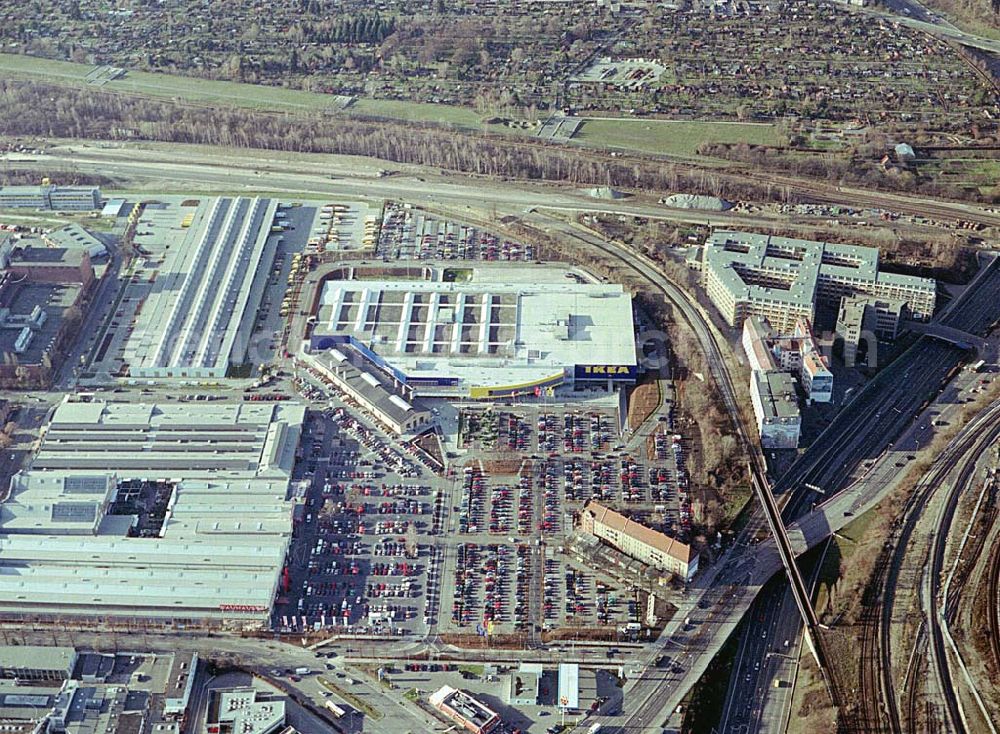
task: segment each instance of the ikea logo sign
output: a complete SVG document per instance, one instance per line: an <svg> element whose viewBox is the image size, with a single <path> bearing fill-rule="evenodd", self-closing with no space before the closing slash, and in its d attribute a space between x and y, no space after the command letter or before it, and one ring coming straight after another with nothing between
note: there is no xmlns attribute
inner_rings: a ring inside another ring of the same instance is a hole
<svg viewBox="0 0 1000 734"><path fill-rule="evenodd" d="M586 365L582 367L586 375L610 375L629 374L630 371L628 366L602 365Z"/></svg>
<svg viewBox="0 0 1000 734"><path fill-rule="evenodd" d="M616 381L634 381L636 377L636 367L633 365L576 365L575 370L575 379L580 380L605 380L610 379Z"/></svg>

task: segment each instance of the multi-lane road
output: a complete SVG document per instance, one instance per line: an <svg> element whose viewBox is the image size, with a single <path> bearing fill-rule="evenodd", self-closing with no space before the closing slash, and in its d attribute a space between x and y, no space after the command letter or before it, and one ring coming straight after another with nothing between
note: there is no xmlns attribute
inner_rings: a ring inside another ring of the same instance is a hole
<svg viewBox="0 0 1000 734"><path fill-rule="evenodd" d="M462 174L430 173L419 167L348 156L283 154L276 152L242 151L238 158L198 146L146 143L140 144L75 142L71 145L54 145L42 156L6 156L20 168L55 169L92 173L140 183L156 193L198 187L209 190L278 192L290 195L334 196L348 199L367 198L395 198L419 204L440 205L478 209L492 208L499 214L517 214L532 206L581 212L612 211L639 216L660 217L695 224L736 227L749 216L740 212L712 212L669 209L643 197L612 201L595 199L582 190L552 182L502 181ZM807 200L859 207L879 207L913 215L949 221L961 220L1000 227L1000 211L972 204L938 201L911 195L837 186L786 176L753 173L753 179L763 178ZM399 171L396 175L378 176L384 165Z"/></svg>
<svg viewBox="0 0 1000 734"><path fill-rule="evenodd" d="M783 511L786 524L792 523L792 540L801 548L810 547L832 531L822 526L827 514L809 511L817 503L827 503L849 484L848 498L869 499L873 489L881 496L889 485L877 471L868 470L861 483L855 481L859 471L865 472L865 465L897 444L890 466L896 474L931 440L927 432L943 410L952 413L957 407L953 392L943 394L941 404L925 411L922 418L914 420L930 396L956 371L967 351L938 339L922 337L858 393L800 459L775 485L776 490L789 498ZM1000 269L995 259L984 268L971 290L940 315L940 323L979 334L985 333L1000 315L994 296L1000 286ZM769 685L773 675L769 669L740 666L741 686L730 691L726 710L746 711L760 705L761 697L784 696ZM790 592L770 594L756 601L752 615L766 629L787 617L783 611L791 601ZM762 641L771 649L778 649L789 632L785 629L780 640L773 638ZM799 533L800 527L808 536L807 544ZM996 352L981 355L993 359ZM844 509L854 515L854 507ZM801 527L793 524L801 519Z"/></svg>

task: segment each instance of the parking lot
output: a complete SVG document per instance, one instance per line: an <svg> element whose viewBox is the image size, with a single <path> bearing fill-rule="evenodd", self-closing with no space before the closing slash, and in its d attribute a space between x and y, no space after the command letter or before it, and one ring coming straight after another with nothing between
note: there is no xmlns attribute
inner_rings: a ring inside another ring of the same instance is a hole
<svg viewBox="0 0 1000 734"><path fill-rule="evenodd" d="M681 502L688 489L683 438L671 430L669 416L657 423L648 435L624 445L620 441L615 412L609 409L584 409L561 406L526 405L518 408L465 408L460 412L458 446L476 455L522 457L534 462L538 470L534 473L548 504L557 506L561 496L568 502L581 505L588 499L619 503L634 509L655 511L679 520L683 503L688 506L683 515L689 515L689 501Z"/></svg>
<svg viewBox="0 0 1000 734"><path fill-rule="evenodd" d="M691 525L681 439L669 431L669 419L655 424L655 433L634 439L628 446L620 442L615 411L606 407L528 405L515 407L465 407L460 411L458 447L466 452L462 467L455 471L449 528L445 541L445 579L455 579L444 585L440 631L468 635L519 634L532 636L561 629L611 629L640 620L640 610L632 591L618 587L612 578L588 568L559 550L574 532L575 517L587 500L594 498L629 511L633 516L684 540Z"/></svg>
<svg viewBox="0 0 1000 734"><path fill-rule="evenodd" d="M304 223L308 230L308 239L305 244L305 251L321 254L329 250L350 250L374 247L381 215L381 206L362 202L338 202L330 201L308 205L305 209L312 218Z"/></svg>
<svg viewBox="0 0 1000 734"><path fill-rule="evenodd" d="M300 503L296 507L294 538L285 586L275 608L274 622L277 628L292 630L340 629L351 633L405 636L426 632L428 599L436 593L436 571L431 571L434 555L428 541L438 530L435 478L405 456L374 428L342 407L310 412L303 443L303 458L298 464L294 483Z"/></svg>
<svg viewBox="0 0 1000 734"><path fill-rule="evenodd" d="M409 636L506 637L523 642L567 635L580 638L619 639L616 631L643 621L646 609L631 586L564 549L574 534L576 517L586 501L595 498L627 512L636 519L685 540L690 526L684 441L670 429L669 418L649 424L652 430L622 443L616 412L608 403L460 407L458 453L445 474L435 474L403 444L371 423L342 395L299 372L298 389L317 409L310 412L293 486L299 498L289 570L273 617L276 627L288 630L335 630L358 634Z"/></svg>
<svg viewBox="0 0 1000 734"><path fill-rule="evenodd" d="M442 221L409 206L387 201L383 210L382 220L376 247L376 255L384 259L401 260L429 259L442 260L529 261L535 259L534 247L502 238L470 225Z"/></svg>

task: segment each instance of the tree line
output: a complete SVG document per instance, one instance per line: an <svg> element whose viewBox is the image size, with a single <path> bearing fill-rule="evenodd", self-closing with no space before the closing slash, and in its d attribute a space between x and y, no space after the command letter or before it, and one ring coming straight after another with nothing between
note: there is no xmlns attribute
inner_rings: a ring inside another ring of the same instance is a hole
<svg viewBox="0 0 1000 734"><path fill-rule="evenodd" d="M396 22L394 16L386 19L377 13L371 14L359 14L326 21L304 23L302 29L306 39L313 43L380 43L396 30Z"/></svg>
<svg viewBox="0 0 1000 734"><path fill-rule="evenodd" d="M0 186L33 185L38 185L42 178L48 178L51 184L67 186L107 186L114 183L113 179L101 175L55 169L48 170L43 173L37 170L10 167L5 165L0 171Z"/></svg>
<svg viewBox="0 0 1000 734"><path fill-rule="evenodd" d="M577 185L709 194L734 200L747 199L790 201L793 197L787 188L669 162L637 157L610 158L599 152L458 130L443 121L439 125L357 118L334 118L321 112L297 114L270 114L244 108L195 106L116 93L9 79L0 81L0 128L9 136L23 135L112 140L145 140L286 151L328 153L374 157L389 161L431 166L474 175L568 182Z"/></svg>

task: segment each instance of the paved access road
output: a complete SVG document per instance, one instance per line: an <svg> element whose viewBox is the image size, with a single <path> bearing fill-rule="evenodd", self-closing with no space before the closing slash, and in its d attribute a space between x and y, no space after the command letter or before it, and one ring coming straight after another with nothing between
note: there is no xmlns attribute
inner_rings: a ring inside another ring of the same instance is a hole
<svg viewBox="0 0 1000 734"><path fill-rule="evenodd" d="M639 216L666 217L691 224L737 227L746 215L671 209L642 200L596 200L571 187L523 181L505 182L463 175L432 175L418 167L373 160L367 166L354 157L327 155L284 155L273 151L256 156L244 151L239 158L206 152L204 147L149 143L136 144L76 143L70 146L56 146L35 160L19 160L18 166L46 169L62 164L75 170L148 182L151 190L172 190L185 184L230 191L236 190L278 192L308 196L333 196L347 199L368 198L393 198L420 204L482 209L486 205L494 206L498 215L518 213L535 206L574 211L612 211ZM906 195L816 184L786 177L772 181L820 201L856 206L875 206L932 218L970 220L993 226L1000 225L1000 212L969 204L934 201ZM376 172L386 164L402 171L399 175L378 177Z"/></svg>

